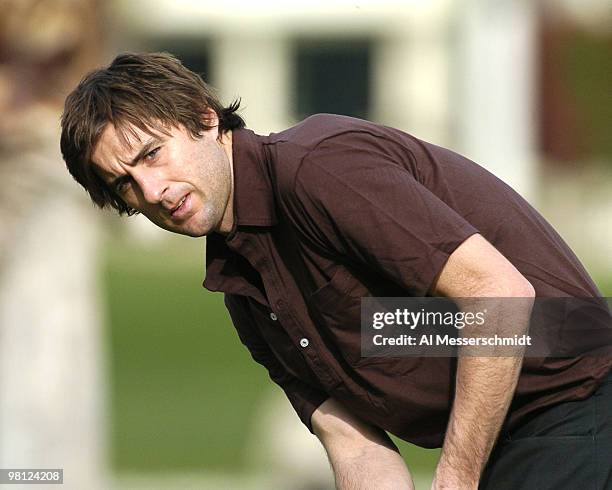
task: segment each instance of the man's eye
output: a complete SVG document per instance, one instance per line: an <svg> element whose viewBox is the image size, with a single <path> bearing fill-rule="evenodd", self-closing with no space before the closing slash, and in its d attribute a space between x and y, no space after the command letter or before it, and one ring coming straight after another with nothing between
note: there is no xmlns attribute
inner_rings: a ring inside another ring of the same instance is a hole
<svg viewBox="0 0 612 490"><path fill-rule="evenodd" d="M150 160L151 159L152 159L156 156L159 151L161 147L158 147L146 154L146 158Z"/></svg>

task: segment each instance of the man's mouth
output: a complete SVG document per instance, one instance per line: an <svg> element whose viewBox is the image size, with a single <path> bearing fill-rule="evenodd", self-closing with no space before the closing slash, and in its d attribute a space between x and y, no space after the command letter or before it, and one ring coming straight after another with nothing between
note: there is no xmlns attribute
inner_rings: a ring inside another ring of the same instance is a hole
<svg viewBox="0 0 612 490"><path fill-rule="evenodd" d="M190 202L190 194L187 194L180 200L176 207L173 208L170 213L173 218L178 217L184 216L187 211L188 211Z"/></svg>

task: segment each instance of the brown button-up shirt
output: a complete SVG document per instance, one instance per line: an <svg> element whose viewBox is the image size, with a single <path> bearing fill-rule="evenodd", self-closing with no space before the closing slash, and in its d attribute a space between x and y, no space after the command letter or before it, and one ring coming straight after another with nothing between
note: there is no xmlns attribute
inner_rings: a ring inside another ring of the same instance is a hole
<svg viewBox="0 0 612 490"><path fill-rule="evenodd" d="M423 447L436 447L442 444L453 397L456 358L362 358L360 354L360 298L366 296L426 296L449 256L469 235L480 233L511 261L534 287L538 296L598 296L597 288L570 249L543 218L512 189L478 165L453 152L425 142L398 130L342 116L316 115L283 132L264 137L245 129L233 132L234 198L235 224L228 237L213 233L207 237L206 289L225 292L225 302L240 338L257 362L268 368L271 379L280 386L309 430L311 414L327 397L334 397L366 421ZM583 357L571 359L526 359L509 415L509 428L534 411L563 400L581 399L592 393L610 369L611 359Z"/></svg>

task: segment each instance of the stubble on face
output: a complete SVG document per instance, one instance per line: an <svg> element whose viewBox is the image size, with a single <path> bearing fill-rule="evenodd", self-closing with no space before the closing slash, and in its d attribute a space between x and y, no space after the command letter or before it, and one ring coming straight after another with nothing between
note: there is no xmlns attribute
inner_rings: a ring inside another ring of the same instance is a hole
<svg viewBox="0 0 612 490"><path fill-rule="evenodd" d="M224 160L228 163L224 168L225 172L223 177L219 176L218 180L224 182L225 188L223 192L226 196L225 202L223 204L223 213L220 220L218 221L219 225L216 231L222 234L226 234L230 233L234 225L234 208L233 204L234 198L234 185L233 162L233 136L231 130L221 135L217 141L219 146L218 147L221 152L220 160Z"/></svg>

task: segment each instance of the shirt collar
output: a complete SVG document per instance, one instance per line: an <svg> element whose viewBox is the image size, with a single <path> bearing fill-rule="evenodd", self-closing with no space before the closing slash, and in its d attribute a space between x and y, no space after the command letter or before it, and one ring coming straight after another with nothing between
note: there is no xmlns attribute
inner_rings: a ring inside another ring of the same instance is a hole
<svg viewBox="0 0 612 490"><path fill-rule="evenodd" d="M267 157L263 144L264 137L256 135L253 131L246 129L233 130L232 137L234 191L234 228L241 225L264 226L274 226L277 222L272 185L268 171L268 164Z"/></svg>
<svg viewBox="0 0 612 490"><path fill-rule="evenodd" d="M230 242L234 248L240 245L239 226L274 226L277 221L272 183L268 171L268 158L263 146L265 138L247 129L237 129L232 132L232 145L234 192L233 198L234 222L231 232L226 236L215 233L209 234L206 239L206 276L203 286L212 291L223 291L238 294L246 294L245 289L254 289L241 280L236 256L228 246ZM251 291L252 295L258 291Z"/></svg>

